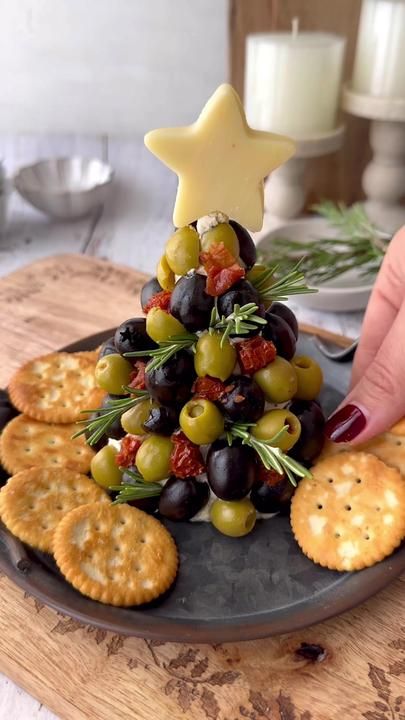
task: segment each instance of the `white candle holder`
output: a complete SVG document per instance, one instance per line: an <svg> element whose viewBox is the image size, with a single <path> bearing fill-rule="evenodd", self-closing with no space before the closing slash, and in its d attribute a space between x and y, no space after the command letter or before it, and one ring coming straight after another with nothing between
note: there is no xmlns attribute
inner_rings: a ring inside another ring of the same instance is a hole
<svg viewBox="0 0 405 720"><path fill-rule="evenodd" d="M382 98L358 94L345 85L343 95L343 107L348 113L358 116L371 119L370 134L370 144L373 151L373 158L364 170L362 178L362 186L366 196L365 209L371 220L381 229L390 233L394 232L405 223L405 207L401 202L405 194L405 99L399 98Z"/></svg>
<svg viewBox="0 0 405 720"><path fill-rule="evenodd" d="M308 138L296 140L296 152L293 158L272 173L266 182L264 191L265 197L265 208L270 214L280 218L287 219L297 217L304 208L307 192L305 185L305 173L307 165L309 159L333 153L340 149L343 143L345 127L342 125L331 131Z"/></svg>

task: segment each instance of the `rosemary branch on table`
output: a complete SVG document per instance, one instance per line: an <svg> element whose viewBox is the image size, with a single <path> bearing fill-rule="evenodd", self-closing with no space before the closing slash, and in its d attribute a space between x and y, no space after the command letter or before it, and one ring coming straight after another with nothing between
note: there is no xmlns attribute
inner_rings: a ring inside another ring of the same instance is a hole
<svg viewBox="0 0 405 720"><path fill-rule="evenodd" d="M349 207L329 201L324 201L312 207L317 214L325 219L337 232L335 237L323 237L303 242L280 236L271 239L271 248L263 259L278 264L278 271L288 272L297 260L301 260L300 268L307 281L318 284L331 280L354 268L358 269L361 277L371 277L376 275L379 269L391 236L377 229L370 220L361 204L357 203Z"/></svg>
<svg viewBox="0 0 405 720"><path fill-rule="evenodd" d="M141 401L149 397L149 393L146 391L123 387L123 390L130 391L131 396L115 400L110 400L108 405L100 407L95 409L82 411L86 414L96 415L76 423L84 426L71 437L75 438L87 433L87 441L89 445L95 445L108 430L114 422L120 418L122 414L133 407Z"/></svg>
<svg viewBox="0 0 405 720"><path fill-rule="evenodd" d="M294 475L300 478L305 477L311 477L311 472L291 457L286 454L279 448L273 445L288 429L287 424L273 437L268 440L260 440L254 437L250 432L251 424L234 423L227 432L228 443L231 444L234 439L241 439L243 444L250 446L259 456L266 469L272 469L281 475L285 474L293 486L298 485Z"/></svg>

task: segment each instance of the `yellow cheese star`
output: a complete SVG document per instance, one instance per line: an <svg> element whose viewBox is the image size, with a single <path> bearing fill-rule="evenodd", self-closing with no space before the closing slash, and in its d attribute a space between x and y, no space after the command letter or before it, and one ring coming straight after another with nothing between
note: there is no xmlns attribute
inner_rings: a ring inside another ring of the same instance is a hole
<svg viewBox="0 0 405 720"><path fill-rule="evenodd" d="M236 92L230 84L222 84L208 101L196 122L191 126L153 130L145 136L145 146L179 176L178 188L173 217L174 226L181 227L213 211L220 210L252 231L258 231L262 227L264 206L263 179L273 170L285 162L293 155L295 148L293 141L286 137L267 132L253 130L248 126L242 104Z"/></svg>

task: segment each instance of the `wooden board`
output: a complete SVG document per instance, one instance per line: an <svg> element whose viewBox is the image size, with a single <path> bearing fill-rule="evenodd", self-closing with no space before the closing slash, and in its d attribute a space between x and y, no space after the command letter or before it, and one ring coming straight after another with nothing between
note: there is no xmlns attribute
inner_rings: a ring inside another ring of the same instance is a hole
<svg viewBox="0 0 405 720"><path fill-rule="evenodd" d="M362 606L343 616L300 632L261 641L210 646L194 646L155 642L123 637L88 627L57 614L21 592L2 575L0 579L0 669L65 720L182 720L263 720L405 720L405 579L395 581L384 591ZM0 326L2 331L0 384L4 384L15 367L25 359L115 324L139 312L138 291L145 277L132 270L83 256L69 255L43 260L0 280ZM319 646L317 661L299 654L302 642Z"/></svg>
<svg viewBox="0 0 405 720"><path fill-rule="evenodd" d="M280 31L290 32L292 19L298 16L300 29L304 31L326 31L346 36L347 42L344 70L344 81L351 79L361 4L361 0L340 0L334 3L323 0L244 0L231 0L230 28L231 42L231 81L243 97L245 49L246 35L253 32ZM361 186L361 175L370 155L368 136L369 121L345 114L346 135L343 148L337 153L312 160L308 163L307 183L310 190L307 200L307 206L325 198L343 201L351 203L363 197Z"/></svg>

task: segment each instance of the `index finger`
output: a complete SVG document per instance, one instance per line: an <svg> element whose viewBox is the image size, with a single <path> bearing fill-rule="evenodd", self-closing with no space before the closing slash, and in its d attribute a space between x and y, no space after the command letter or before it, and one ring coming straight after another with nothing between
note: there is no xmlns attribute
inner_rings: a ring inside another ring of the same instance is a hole
<svg viewBox="0 0 405 720"><path fill-rule="evenodd" d="M405 226L392 239L378 275L367 308L363 324L358 348L354 360L351 384L352 388L360 380L377 353L383 341L390 329L405 298Z"/></svg>

